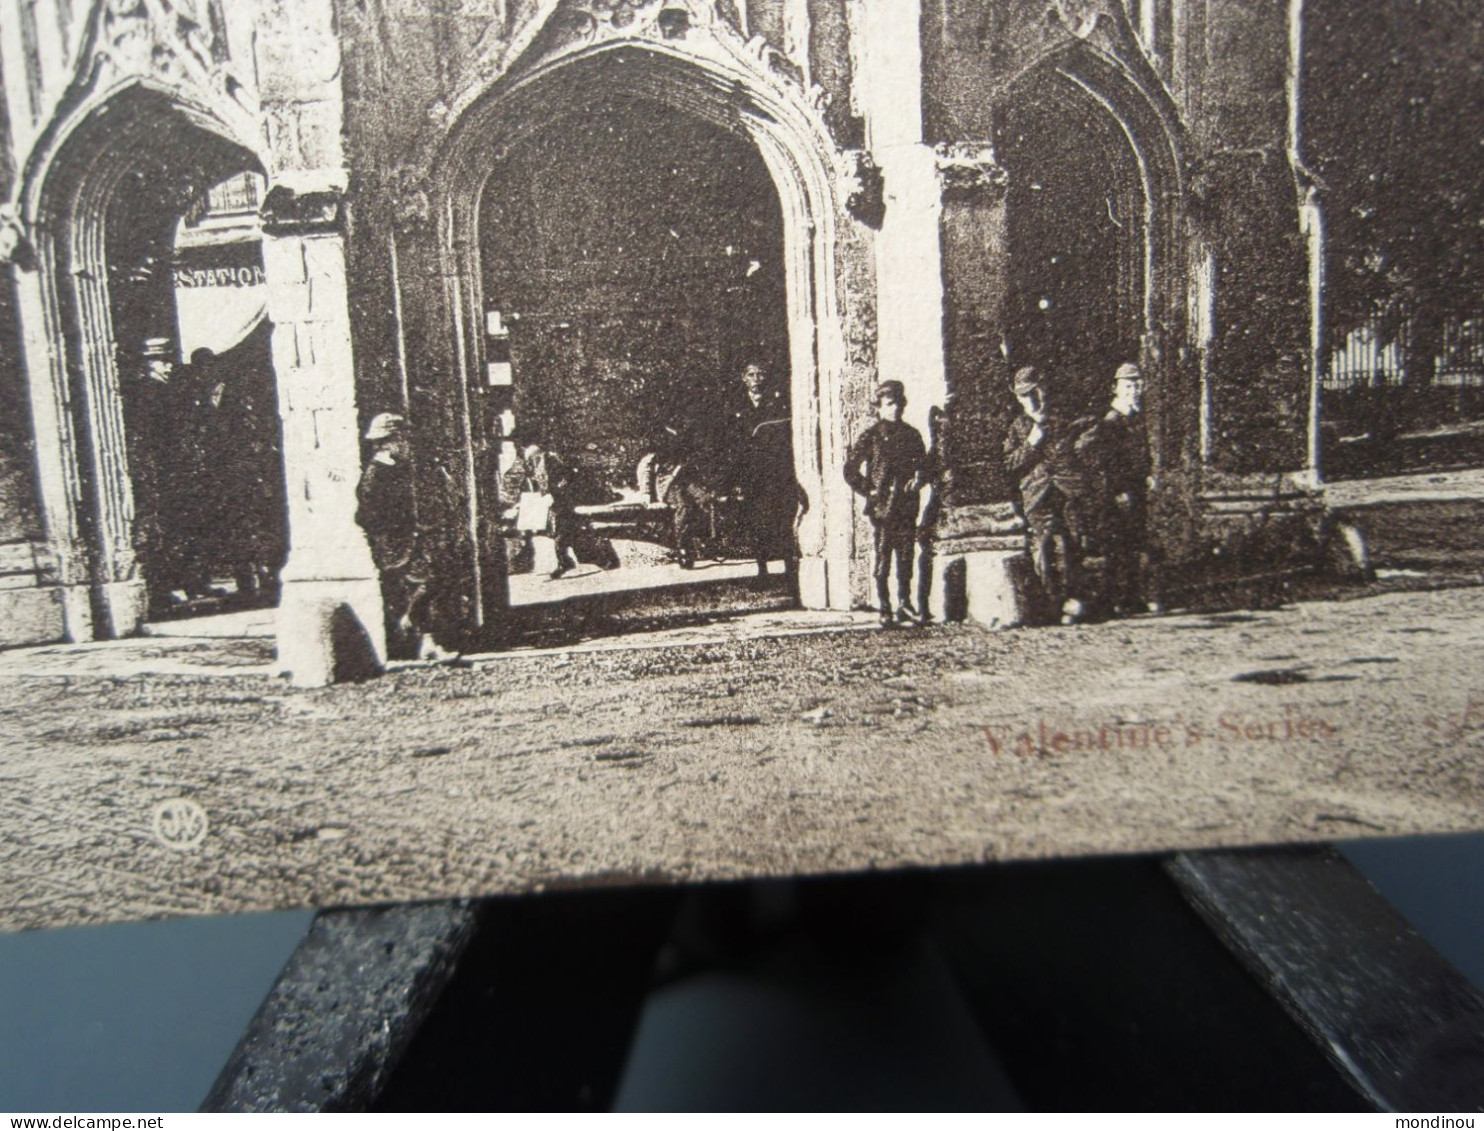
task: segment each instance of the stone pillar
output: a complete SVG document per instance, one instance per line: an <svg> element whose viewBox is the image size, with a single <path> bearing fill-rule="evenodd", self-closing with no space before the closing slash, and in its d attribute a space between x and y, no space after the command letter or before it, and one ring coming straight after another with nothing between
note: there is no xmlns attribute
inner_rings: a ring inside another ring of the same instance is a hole
<svg viewBox="0 0 1484 1131"><path fill-rule="evenodd" d="M343 237L338 229L343 197L332 175L322 191L300 193L281 185L270 189L264 207L263 254L283 438L290 552L284 569L278 619L278 662L298 686L320 686L346 674L374 669L385 662L385 636L379 579L364 536L355 521L356 491L361 465L350 334Z"/></svg>
<svg viewBox="0 0 1484 1131"><path fill-rule="evenodd" d="M1309 383L1306 462L1309 484L1317 488L1322 481L1321 422L1323 377L1326 370L1328 349L1324 305L1326 278L1326 227L1319 183L1305 163L1302 123L1304 41L1303 36L1304 0L1289 0L1289 54L1286 84L1288 99L1288 155L1299 195L1299 225L1306 244L1308 272L1309 321L1310 330L1306 366Z"/></svg>
<svg viewBox="0 0 1484 1131"><path fill-rule="evenodd" d="M1307 424L1305 477L1308 485L1316 488L1323 483L1321 429L1323 378L1327 363L1328 349L1324 309L1326 247L1326 235L1323 206L1316 186L1309 185L1300 208L1300 226L1305 238L1308 252L1310 313L1310 335L1306 369L1308 378Z"/></svg>
<svg viewBox="0 0 1484 1131"><path fill-rule="evenodd" d="M943 287L940 230L941 198L935 152L924 140L922 104L923 77L919 6L915 4L865 3L859 6L857 90L866 125L867 145L883 177L885 212L876 242L878 310L878 371L881 379L902 380L909 398L905 418L925 434L930 407L943 405L946 397L943 345Z"/></svg>
<svg viewBox="0 0 1484 1131"><path fill-rule="evenodd" d="M943 201L941 235L945 297L944 334L948 387L954 401L946 424L945 453L955 482L938 533L938 571L933 614L949 620L969 618L988 628L1013 628L1030 620L1035 582L1019 520L1010 502L1015 488L1004 476L1001 425L1009 399L1008 370L1001 351L1009 278L1007 191L1010 177L987 142L960 142L937 147L937 168Z"/></svg>
<svg viewBox="0 0 1484 1131"><path fill-rule="evenodd" d="M255 62L266 132L269 189L263 204L263 254L283 431L290 551L284 572L278 619L279 663L297 685L314 686L376 670L385 660L385 628L378 574L354 515L361 460L346 274L344 197L348 178L342 143L344 124L341 50L332 0L262 0L254 42Z"/></svg>
<svg viewBox="0 0 1484 1131"><path fill-rule="evenodd" d="M58 585L64 637L72 641L126 636L136 631L143 618L145 595L134 546L134 505L103 252L104 223L101 203L89 200L72 223L60 225L61 235L46 230L33 248L13 215L0 220L0 252L16 266L17 302L36 442L37 472L48 545L40 575Z"/></svg>
<svg viewBox="0 0 1484 1131"><path fill-rule="evenodd" d="M850 269L854 247L841 248L849 236L840 216L818 211L826 202L825 193L812 194L799 168L799 155L773 128L754 127L752 138L778 189L782 215L793 412L793 450L800 484L810 502L798 525L800 603L806 608L849 609L853 604L852 575L855 564L855 501L841 474L850 437L848 395L849 351L844 330L848 306L857 296L839 274ZM872 196L874 170L866 156L856 151L845 159L854 161L855 177L844 179L842 195Z"/></svg>
<svg viewBox="0 0 1484 1131"><path fill-rule="evenodd" d="M72 415L68 408L66 373L48 330L44 292L47 278L39 268L36 252L13 219L0 225L0 241L9 249L5 257L14 273L17 315L30 409L40 513L45 539L45 553L38 558L40 580L55 591L64 640L76 643L94 638L88 555L79 524L81 490Z"/></svg>
<svg viewBox="0 0 1484 1131"><path fill-rule="evenodd" d="M1290 107L1295 96L1289 25L1282 8L1236 0L1215 0L1206 9L1206 77L1201 94L1201 113L1193 129L1204 150L1200 179L1208 206L1204 236L1214 258L1213 326L1205 393L1207 480L1228 482L1232 476L1299 474L1308 464L1312 340L1309 250L1296 204L1293 163L1271 159L1274 153L1291 153Z"/></svg>
<svg viewBox="0 0 1484 1131"><path fill-rule="evenodd" d="M986 141L939 145L937 159L942 197L941 247L943 260L945 365L949 392L953 399L952 430L957 502L961 504L999 503L1012 497L1013 486L1004 480L998 423L1012 402L1002 348L1009 276L1007 191L1010 177Z"/></svg>
<svg viewBox="0 0 1484 1131"><path fill-rule="evenodd" d="M1322 217L1298 148L1301 0L1255 6L1243 0L1210 0L1204 10L1203 61L1190 133L1197 151L1192 182L1201 229L1196 277L1196 340L1203 347L1197 559L1214 580L1258 574L1315 555L1325 522L1315 474L1317 379L1323 357L1318 288L1322 285Z"/></svg>
<svg viewBox="0 0 1484 1131"><path fill-rule="evenodd" d="M146 595L134 544L135 508L118 368L118 358L103 256L104 225L99 202L95 213L76 217L67 272L75 304L79 353L75 363L83 373L79 426L88 432L80 454L88 463L92 525L92 597L95 637L118 638L136 633L144 618Z"/></svg>

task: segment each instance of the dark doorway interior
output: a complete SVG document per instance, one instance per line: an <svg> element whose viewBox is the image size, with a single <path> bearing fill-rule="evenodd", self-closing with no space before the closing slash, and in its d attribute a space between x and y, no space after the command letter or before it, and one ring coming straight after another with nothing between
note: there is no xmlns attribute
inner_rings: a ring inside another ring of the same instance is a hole
<svg viewBox="0 0 1484 1131"><path fill-rule="evenodd" d="M755 577L749 506L740 487L759 422L767 420L781 477L793 479L781 207L767 170L752 143L699 117L641 98L602 92L598 81L582 113L556 118L510 148L496 166L481 201L480 226L486 314L486 434L499 449L511 605L572 604L573 620L594 624L577 606L586 602L607 619L628 608L638 624L674 616L713 615L792 602L792 580L775 559L766 578ZM576 510L572 548L579 562L554 580L550 546L516 529L521 453L534 443L571 471L564 501ZM694 492L689 539L677 536L670 475L678 464ZM750 403L740 376L749 363L764 373L762 404Z"/></svg>
<svg viewBox="0 0 1484 1131"><path fill-rule="evenodd" d="M226 166L218 145L204 143L181 168L139 168L125 178L111 199L105 232L110 304L135 508L134 538L152 621L274 606L287 542L281 430L267 319L251 313L254 297L264 291L256 215L260 183L255 174Z"/></svg>
<svg viewBox="0 0 1484 1131"><path fill-rule="evenodd" d="M1145 200L1137 161L1124 132L1112 115L1058 76L1048 76L1017 96L1003 124L997 146L1011 175L1008 204L1011 280L1006 337L1011 365L1034 365L1045 370L1052 391L1064 398L1063 411L1077 414L1099 410L1105 405L1116 366L1139 357L1144 318L1145 266Z"/></svg>

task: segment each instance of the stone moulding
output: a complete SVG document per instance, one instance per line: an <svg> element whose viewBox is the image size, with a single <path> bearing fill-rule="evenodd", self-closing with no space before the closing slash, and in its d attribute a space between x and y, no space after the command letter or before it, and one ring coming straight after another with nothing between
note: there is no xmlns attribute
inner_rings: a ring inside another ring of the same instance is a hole
<svg viewBox="0 0 1484 1131"><path fill-rule="evenodd" d="M1004 199L1009 183L1009 172L997 162L993 145L983 142L940 143L935 149L936 167L944 200L970 201L994 204Z"/></svg>
<svg viewBox="0 0 1484 1131"><path fill-rule="evenodd" d="M301 192L280 183L271 188L264 199L261 211L263 233L267 235L334 235L343 233L344 221L344 193L336 189L320 189Z"/></svg>
<svg viewBox="0 0 1484 1131"><path fill-rule="evenodd" d="M848 150L843 153L840 162L840 189L846 211L858 221L870 228L879 230L883 224L885 212L884 177L871 154L865 150Z"/></svg>
<svg viewBox="0 0 1484 1131"><path fill-rule="evenodd" d="M446 99L436 100L429 114L439 129L428 140L430 155L473 105L485 97L496 84L522 82L557 65L569 57L628 46L641 47L703 64L708 71L730 72L782 95L790 106L803 113L819 136L835 140L826 121L829 96L816 84L809 84L801 64L757 35L748 37L717 4L698 0L548 0L508 36L489 38L468 71L468 78Z"/></svg>

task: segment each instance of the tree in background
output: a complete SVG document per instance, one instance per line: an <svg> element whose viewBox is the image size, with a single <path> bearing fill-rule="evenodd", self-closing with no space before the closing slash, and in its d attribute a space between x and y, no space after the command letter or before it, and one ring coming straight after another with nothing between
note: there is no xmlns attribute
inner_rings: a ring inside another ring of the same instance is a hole
<svg viewBox="0 0 1484 1131"><path fill-rule="evenodd" d="M1326 187L1329 250L1327 312L1333 343L1374 319L1384 345L1401 340L1408 383L1429 385L1448 321L1484 316L1484 32L1484 15L1473 0L1311 0L1306 4L1303 121L1306 159Z"/></svg>

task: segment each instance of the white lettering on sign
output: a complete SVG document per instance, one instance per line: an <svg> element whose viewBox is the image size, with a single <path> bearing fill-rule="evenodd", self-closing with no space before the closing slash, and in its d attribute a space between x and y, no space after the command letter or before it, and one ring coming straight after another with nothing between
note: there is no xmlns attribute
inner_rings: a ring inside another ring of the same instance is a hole
<svg viewBox="0 0 1484 1131"><path fill-rule="evenodd" d="M178 267L174 269L174 281L177 288L230 287L243 288L266 285L264 269L258 265L248 266L196 268Z"/></svg>

